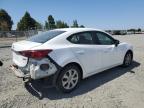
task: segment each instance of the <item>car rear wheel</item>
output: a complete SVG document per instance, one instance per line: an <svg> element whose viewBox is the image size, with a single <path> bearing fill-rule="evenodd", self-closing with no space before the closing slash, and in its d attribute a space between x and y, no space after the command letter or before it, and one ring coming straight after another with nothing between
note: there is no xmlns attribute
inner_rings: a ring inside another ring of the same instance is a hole
<svg viewBox="0 0 144 108"><path fill-rule="evenodd" d="M67 66L63 69L62 70L57 80L57 82L56 86L61 92L68 93L74 90L77 86L80 80L81 73L80 75L80 70L77 66L73 65L69 65Z"/></svg>
<svg viewBox="0 0 144 108"><path fill-rule="evenodd" d="M127 52L124 58L123 66L125 67L129 67L127 66L131 65L133 57L132 53L131 52Z"/></svg>

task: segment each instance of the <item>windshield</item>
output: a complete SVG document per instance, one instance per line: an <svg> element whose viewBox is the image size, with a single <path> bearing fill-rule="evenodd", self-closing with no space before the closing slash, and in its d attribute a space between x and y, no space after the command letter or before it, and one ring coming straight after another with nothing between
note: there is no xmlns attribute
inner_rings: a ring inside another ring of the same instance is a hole
<svg viewBox="0 0 144 108"><path fill-rule="evenodd" d="M44 32L33 36L28 39L27 41L37 42L40 43L44 43L53 38L65 32L65 31L51 30L50 31Z"/></svg>

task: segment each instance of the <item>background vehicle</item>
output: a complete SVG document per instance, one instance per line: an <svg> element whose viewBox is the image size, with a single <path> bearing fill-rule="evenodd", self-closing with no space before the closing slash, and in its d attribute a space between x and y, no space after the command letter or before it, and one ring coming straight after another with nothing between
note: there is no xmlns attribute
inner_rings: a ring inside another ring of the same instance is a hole
<svg viewBox="0 0 144 108"><path fill-rule="evenodd" d="M100 30L87 28L70 28L66 29L61 29L51 30L47 32L34 36L27 40L13 43L12 47L13 59L14 64L12 68L17 76L23 78L30 78L35 80L47 77L53 75L53 82L59 90L65 92L69 92L73 90L77 86L81 79L83 79L87 77L105 70L119 65L128 66L131 64L133 57L133 50L132 46L126 43L122 43L117 40L113 38L107 33Z"/></svg>

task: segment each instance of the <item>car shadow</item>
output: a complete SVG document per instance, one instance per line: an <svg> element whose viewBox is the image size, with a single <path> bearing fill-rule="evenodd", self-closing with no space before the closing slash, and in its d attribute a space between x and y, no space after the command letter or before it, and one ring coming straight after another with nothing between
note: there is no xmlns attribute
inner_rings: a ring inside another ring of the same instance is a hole
<svg viewBox="0 0 144 108"><path fill-rule="evenodd" d="M64 98L70 98L76 96L81 95L93 90L94 89L106 83L115 79L128 72L132 73L132 74L136 73L131 69L135 69L133 68L140 66L140 63L139 63L135 61L133 61L132 65L126 68L124 68L120 66L110 69L95 75L85 79L81 81L81 82L78 88L77 88L72 92L67 94L58 92L54 87L49 86L45 87L41 86L43 84L38 82L40 81L34 81L26 83L25 82L25 87L29 93L30 93L34 96L40 99L47 98L51 100L56 100Z"/></svg>

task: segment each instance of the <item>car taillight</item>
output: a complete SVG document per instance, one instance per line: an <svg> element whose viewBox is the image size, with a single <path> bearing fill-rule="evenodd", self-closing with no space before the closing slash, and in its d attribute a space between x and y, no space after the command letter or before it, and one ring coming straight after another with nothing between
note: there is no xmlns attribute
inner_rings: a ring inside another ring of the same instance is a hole
<svg viewBox="0 0 144 108"><path fill-rule="evenodd" d="M47 56L52 50L50 49L48 50L32 50L20 51L19 54L26 57L31 58L40 59Z"/></svg>

